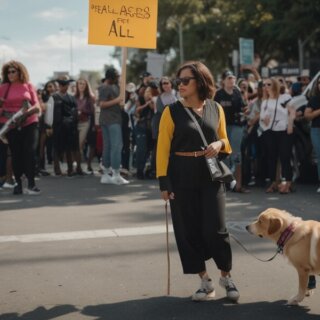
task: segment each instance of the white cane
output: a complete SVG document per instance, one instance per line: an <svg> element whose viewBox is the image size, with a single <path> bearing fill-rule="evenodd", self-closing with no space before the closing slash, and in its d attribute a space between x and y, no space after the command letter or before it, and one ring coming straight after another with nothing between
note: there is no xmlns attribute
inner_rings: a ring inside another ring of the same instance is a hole
<svg viewBox="0 0 320 320"><path fill-rule="evenodd" d="M168 217L168 201L166 201L165 204L166 225L166 241L167 259L167 295L170 295L170 261L169 244L169 234Z"/></svg>

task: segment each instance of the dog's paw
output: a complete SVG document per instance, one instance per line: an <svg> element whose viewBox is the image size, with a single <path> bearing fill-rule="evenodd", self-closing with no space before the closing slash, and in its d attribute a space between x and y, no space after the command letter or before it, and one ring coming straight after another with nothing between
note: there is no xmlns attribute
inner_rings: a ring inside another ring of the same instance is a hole
<svg viewBox="0 0 320 320"><path fill-rule="evenodd" d="M291 306L297 305L300 303L295 299L289 299L286 304L286 305Z"/></svg>
<svg viewBox="0 0 320 320"><path fill-rule="evenodd" d="M301 302L303 300L303 296L302 298L298 295L295 296L291 298L287 301L286 305L295 306L293 305L298 305L300 301Z"/></svg>

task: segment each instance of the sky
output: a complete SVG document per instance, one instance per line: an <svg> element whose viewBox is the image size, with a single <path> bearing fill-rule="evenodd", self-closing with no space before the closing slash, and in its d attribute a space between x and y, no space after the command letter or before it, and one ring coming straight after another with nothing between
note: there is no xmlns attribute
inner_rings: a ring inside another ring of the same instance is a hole
<svg viewBox="0 0 320 320"><path fill-rule="evenodd" d="M89 0L0 0L0 65L2 66L4 62L14 59L23 63L27 68L29 72L31 82L36 86L40 86L53 76L54 71L73 71L73 76L77 76L80 70L87 70L102 71L105 64L114 64L116 68L119 68L119 63L110 56L114 51L114 47L108 46L88 45L87 34L88 36L88 4ZM72 38L72 47L70 44Z"/></svg>

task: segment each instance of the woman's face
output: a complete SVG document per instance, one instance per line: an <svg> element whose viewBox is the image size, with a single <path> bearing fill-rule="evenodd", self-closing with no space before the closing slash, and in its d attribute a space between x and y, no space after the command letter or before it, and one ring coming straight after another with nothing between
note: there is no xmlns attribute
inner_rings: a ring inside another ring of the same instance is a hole
<svg viewBox="0 0 320 320"><path fill-rule="evenodd" d="M19 82L19 72L16 68L12 67L9 67L7 71L8 78L11 83Z"/></svg>
<svg viewBox="0 0 320 320"><path fill-rule="evenodd" d="M198 92L196 79L194 77L190 69L188 68L184 68L186 69L182 69L179 75L178 82L181 82L178 86L179 93L181 97L185 99L193 97L198 97Z"/></svg>
<svg viewBox="0 0 320 320"><path fill-rule="evenodd" d="M242 81L240 85L239 86L241 92L247 92L248 90L248 83L246 81Z"/></svg>
<svg viewBox="0 0 320 320"><path fill-rule="evenodd" d="M172 88L172 86L171 82L167 79L163 79L161 82L162 88L164 92L171 92Z"/></svg>
<svg viewBox="0 0 320 320"><path fill-rule="evenodd" d="M79 80L77 84L78 84L78 88L80 92L84 92L86 88L86 86L87 86L85 81L83 80Z"/></svg>
<svg viewBox="0 0 320 320"><path fill-rule="evenodd" d="M46 91L49 92L47 93L51 95L52 94L56 91L54 83L49 83L46 88Z"/></svg>
<svg viewBox="0 0 320 320"><path fill-rule="evenodd" d="M268 95L272 94L272 81L270 79L266 79L263 84L263 87L267 95L268 93Z"/></svg>

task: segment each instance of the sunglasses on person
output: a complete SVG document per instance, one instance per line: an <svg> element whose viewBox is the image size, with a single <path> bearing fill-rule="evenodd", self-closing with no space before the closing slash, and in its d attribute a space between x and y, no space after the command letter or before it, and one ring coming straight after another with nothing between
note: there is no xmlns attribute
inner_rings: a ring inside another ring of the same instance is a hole
<svg viewBox="0 0 320 320"><path fill-rule="evenodd" d="M169 85L171 83L169 82L162 82L162 85Z"/></svg>
<svg viewBox="0 0 320 320"><path fill-rule="evenodd" d="M181 85L182 83L185 87L186 86L189 84L190 80L195 79L197 78L194 77L185 77L181 78L176 78L175 83L176 81L177 86Z"/></svg>
<svg viewBox="0 0 320 320"><path fill-rule="evenodd" d="M13 74L17 73L17 70L15 69L10 69L12 70L8 70L7 73L8 74Z"/></svg>
<svg viewBox="0 0 320 320"><path fill-rule="evenodd" d="M264 83L263 85L264 87L267 86L269 87L273 84L270 83Z"/></svg>

